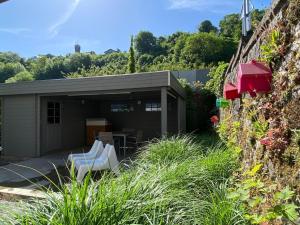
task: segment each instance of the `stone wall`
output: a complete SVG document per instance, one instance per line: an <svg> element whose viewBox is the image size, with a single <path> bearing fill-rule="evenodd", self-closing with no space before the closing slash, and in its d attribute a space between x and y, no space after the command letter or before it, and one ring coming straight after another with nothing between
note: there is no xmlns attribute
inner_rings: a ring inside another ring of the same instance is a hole
<svg viewBox="0 0 300 225"><path fill-rule="evenodd" d="M295 192L296 196L293 200L300 206L300 0L274 0L271 8L267 12L258 28L253 34L249 41L241 41L237 53L232 59L226 73L224 82L236 82L237 69L239 64L251 61L252 59L261 60L265 60L265 54L263 54L262 46L266 45L270 46L271 38L275 31L278 32L279 36L273 52L272 58L268 62L273 72L272 91L267 94L261 94L254 98L247 94L243 94L242 98L234 100L229 108L222 110L221 115L221 132L225 140L235 144L236 147L241 149L242 153L242 170L248 170L261 163L262 168L258 176L268 185L276 185L276 190L281 190L288 186ZM263 211L269 207L264 204L259 210Z"/></svg>

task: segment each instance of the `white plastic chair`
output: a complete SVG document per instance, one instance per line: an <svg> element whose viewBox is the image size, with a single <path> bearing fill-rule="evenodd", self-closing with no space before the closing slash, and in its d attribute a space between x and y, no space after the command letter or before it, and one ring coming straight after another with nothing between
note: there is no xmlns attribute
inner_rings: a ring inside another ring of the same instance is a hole
<svg viewBox="0 0 300 225"><path fill-rule="evenodd" d="M73 162L76 160L90 160L98 158L102 153L104 149L103 144L101 141L95 140L95 141L90 151L86 153L70 154L68 157L68 161L72 163Z"/></svg>
<svg viewBox="0 0 300 225"><path fill-rule="evenodd" d="M85 176L90 170L94 171L98 171L108 169L112 170L116 175L120 174L118 166L119 166L119 164L114 146L107 143L103 152L99 157L94 160L75 160L75 167L77 170L77 182L81 182Z"/></svg>

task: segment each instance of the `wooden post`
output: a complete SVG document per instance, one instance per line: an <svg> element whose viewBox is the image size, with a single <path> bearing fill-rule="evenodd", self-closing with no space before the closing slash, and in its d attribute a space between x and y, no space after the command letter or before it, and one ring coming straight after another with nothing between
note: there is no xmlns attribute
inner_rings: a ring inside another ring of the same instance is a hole
<svg viewBox="0 0 300 225"><path fill-rule="evenodd" d="M181 97L178 97L177 100L177 120L178 130L178 134L181 134L182 130L182 112L183 114L182 109L182 102Z"/></svg>
<svg viewBox="0 0 300 225"><path fill-rule="evenodd" d="M180 134L185 132L186 130L186 117L185 119L186 115L185 101L180 97L178 97L177 100L177 109L178 125L178 133Z"/></svg>
<svg viewBox="0 0 300 225"><path fill-rule="evenodd" d="M161 88L161 135L162 137L167 135L168 128L167 123L168 118L167 117L167 112L168 114L167 107L167 89L168 88L165 87Z"/></svg>

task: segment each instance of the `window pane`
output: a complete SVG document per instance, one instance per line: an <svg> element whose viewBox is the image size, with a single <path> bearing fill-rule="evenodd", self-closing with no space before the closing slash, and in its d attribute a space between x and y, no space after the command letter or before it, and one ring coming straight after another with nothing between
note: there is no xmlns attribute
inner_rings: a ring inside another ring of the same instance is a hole
<svg viewBox="0 0 300 225"><path fill-rule="evenodd" d="M60 103L55 103L55 108L59 108L58 109L60 108Z"/></svg>
<svg viewBox="0 0 300 225"><path fill-rule="evenodd" d="M48 117L53 117L54 115L54 109L50 108L48 110Z"/></svg>
<svg viewBox="0 0 300 225"><path fill-rule="evenodd" d="M54 124L54 117L48 117L48 123L50 124Z"/></svg>
<svg viewBox="0 0 300 225"><path fill-rule="evenodd" d="M59 124L60 122L60 117L55 117L55 124Z"/></svg>
<svg viewBox="0 0 300 225"><path fill-rule="evenodd" d="M54 108L54 103L52 102L48 102L48 108Z"/></svg>
<svg viewBox="0 0 300 225"><path fill-rule="evenodd" d="M157 102L153 102L149 103L146 103L145 111L150 112L154 112L161 111L161 104Z"/></svg>
<svg viewBox="0 0 300 225"><path fill-rule="evenodd" d="M111 104L111 112L128 112L130 111L129 106L128 104Z"/></svg>
<svg viewBox="0 0 300 225"><path fill-rule="evenodd" d="M55 108L55 115L56 117L60 117L60 109L59 108Z"/></svg>
<svg viewBox="0 0 300 225"><path fill-rule="evenodd" d="M49 124L50 124L60 123L60 103L58 102L48 102L47 105L48 106L47 113L47 120Z"/></svg>

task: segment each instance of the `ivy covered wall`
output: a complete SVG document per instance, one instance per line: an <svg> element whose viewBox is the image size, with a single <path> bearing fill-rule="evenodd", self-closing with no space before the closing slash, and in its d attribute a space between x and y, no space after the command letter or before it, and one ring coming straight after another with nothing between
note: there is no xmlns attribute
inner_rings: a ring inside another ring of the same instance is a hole
<svg viewBox="0 0 300 225"><path fill-rule="evenodd" d="M273 73L272 90L267 94L259 94L253 98L248 94L244 94L240 99L233 100L230 107L221 111L221 122L218 128L219 135L230 145L241 151L241 157L242 165L239 177L243 179L241 174L257 167L256 179L261 181L265 187L272 187L271 191L264 193L250 189L249 198L256 199L261 198L257 204L247 205L249 211L253 214L271 216L267 213L278 204L274 192L285 190L290 190L290 198L286 199L285 207L292 207L291 212L297 210L296 205L300 206L300 0L275 0L258 28L247 42L241 42L238 51L231 61L225 76L225 82L231 82L236 83L238 65L253 60L263 61L271 67ZM276 220L275 222L265 224L288 224L283 220ZM289 205L292 201L294 205Z"/></svg>

